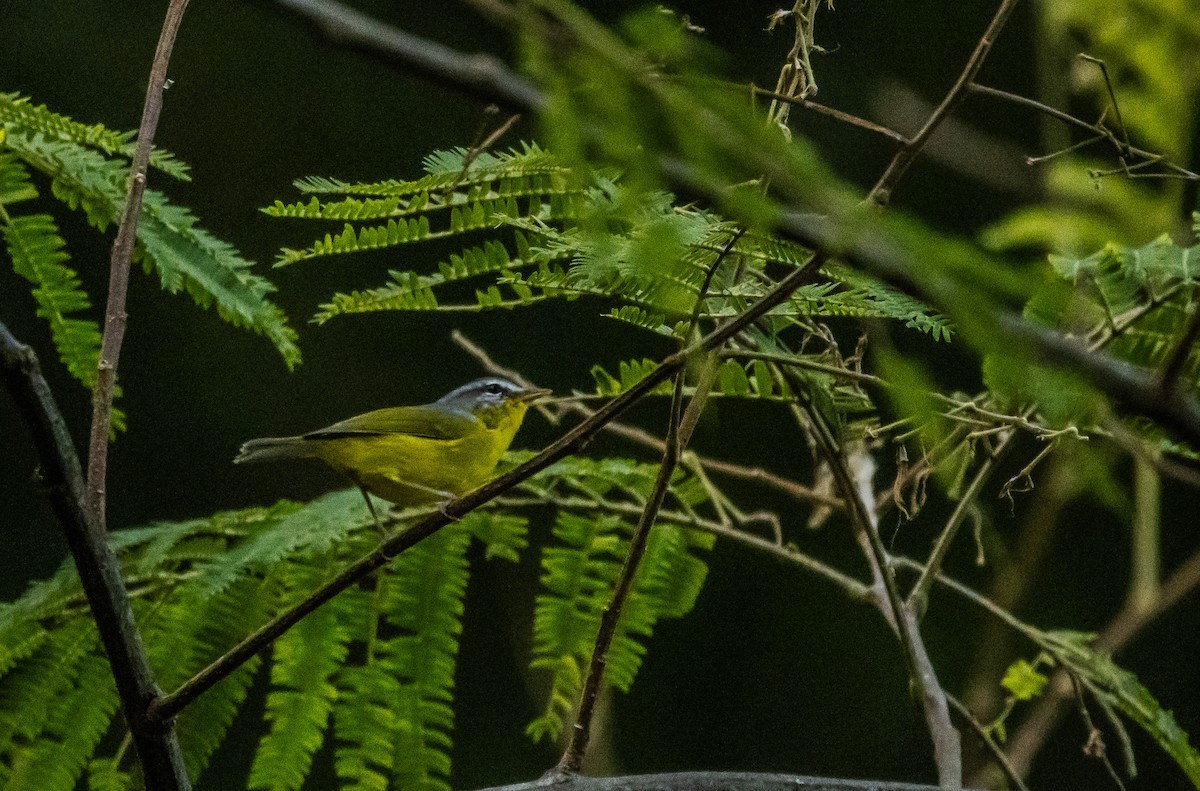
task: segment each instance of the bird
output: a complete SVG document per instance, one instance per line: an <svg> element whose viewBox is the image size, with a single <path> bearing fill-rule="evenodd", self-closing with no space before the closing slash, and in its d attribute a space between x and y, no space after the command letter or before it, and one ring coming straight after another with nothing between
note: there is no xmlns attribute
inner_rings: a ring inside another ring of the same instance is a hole
<svg viewBox="0 0 1200 791"><path fill-rule="evenodd" d="M401 506L440 504L487 482L515 436L531 403L550 394L549 390L519 385L505 378L492 376L471 381L429 404L386 408L362 414L298 436L252 439L242 444L234 464L298 458L317 458L349 479L361 492L377 528L384 532L369 494Z"/></svg>

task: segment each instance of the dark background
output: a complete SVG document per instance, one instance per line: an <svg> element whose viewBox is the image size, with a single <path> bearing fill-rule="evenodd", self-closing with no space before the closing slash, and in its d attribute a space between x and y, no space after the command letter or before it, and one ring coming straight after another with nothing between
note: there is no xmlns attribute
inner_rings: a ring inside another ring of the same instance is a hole
<svg viewBox="0 0 1200 791"><path fill-rule="evenodd" d="M150 183L197 213L205 227L236 245L280 287L276 299L300 331L305 364L290 374L265 340L226 325L182 296L164 296L153 276L134 275L128 299L130 319L119 371L130 428L110 451L109 522L114 529L289 498L307 499L340 484L317 467L233 468L228 462L246 437L303 431L379 406L428 401L479 374L478 365L449 341L451 329L461 328L502 362L559 391L590 387L590 365L665 353L666 346L622 324L599 318L600 306L586 302L466 316L389 313L339 319L319 328L304 322L331 292L382 284L387 268L428 268L444 250L424 247L268 269L277 249L311 241L314 226L266 218L257 208L296 196L290 181L309 174L360 180L415 176L429 150L470 144L480 123L482 104L324 43L265 3L192 0L176 46L157 142L192 164L192 184L152 174ZM633 693L614 700L609 767L623 770L742 769L932 781L930 750L918 709L909 702L899 649L878 616L798 571L737 547L721 546L713 556L710 582L690 617L661 625ZM108 5L41 0L0 0L0 90L19 92L83 122L135 129L165 3L127 2ZM818 41L832 52L816 59L820 101L913 131L897 114L925 112L909 96L935 103L950 86L994 10L993 4L893 2L844 2L818 18ZM521 731L538 706L523 668L537 568L532 551L521 567L478 562L470 591L460 665L453 781L457 788L533 779L556 757L549 747L531 745ZM960 117L999 144L970 177L923 158L909 173L894 200L939 227L968 236L1037 193L1018 156L1036 148L1040 124L1024 112L971 100ZM1039 626L1096 630L1124 599L1127 518L1083 507L1061 519L1050 564L1057 572L1033 593L1046 607L1028 616ZM66 550L49 509L31 481L35 459L12 409L0 406L0 599L10 599L60 563ZM1200 640L1186 611L1196 596L1143 635L1121 658L1193 733L1200 729ZM790 43L789 31L763 32L774 2L678 2L726 53L730 77L770 87ZM696 443L723 456L787 469L800 441L786 415L771 408L715 405L702 424ZM0 320L38 351L81 449L90 417L90 398L57 365L25 282L0 266ZM457 4L358 2L363 11L459 48L506 53L504 37ZM841 175L867 190L892 152L883 139L796 109L793 125L814 138ZM926 633L946 686L956 691L975 646L978 613L938 597ZM984 82L1031 95L1034 89L1033 19L1026 5L1013 18L984 70ZM1045 753L1032 781L1045 789L1091 788L1104 781L1100 768L1080 755L1083 727L1072 719ZM111 240L49 200L99 317ZM839 524L813 534L800 530L805 515L752 489L743 492L747 509L776 508L803 548L857 573L861 565ZM1158 749L1135 733L1144 788L1183 788L1185 782ZM252 745L230 740L200 787L223 788L222 772L244 773ZM938 348L939 378L973 387L975 364L967 351ZM518 447L540 447L555 431L535 416L517 439ZM983 587L988 575L969 566L974 550L964 541L953 559L956 571ZM890 539L923 554L932 535L904 533ZM906 350L925 354L933 345L925 337L896 338ZM592 3L606 19L633 3ZM261 690L246 705L247 724L260 714ZM636 416L650 428L662 426L652 406ZM1014 525L998 507L998 531Z"/></svg>

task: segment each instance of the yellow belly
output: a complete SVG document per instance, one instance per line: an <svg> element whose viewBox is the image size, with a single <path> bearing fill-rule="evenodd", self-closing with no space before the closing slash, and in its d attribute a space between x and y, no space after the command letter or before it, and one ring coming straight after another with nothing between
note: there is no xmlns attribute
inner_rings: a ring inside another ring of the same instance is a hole
<svg viewBox="0 0 1200 791"><path fill-rule="evenodd" d="M313 445L313 454L379 497L402 506L427 504L440 501L446 495L438 493L461 494L487 481L508 444L496 431L482 430L477 435L451 440L438 440L404 434L391 434L309 440Z"/></svg>

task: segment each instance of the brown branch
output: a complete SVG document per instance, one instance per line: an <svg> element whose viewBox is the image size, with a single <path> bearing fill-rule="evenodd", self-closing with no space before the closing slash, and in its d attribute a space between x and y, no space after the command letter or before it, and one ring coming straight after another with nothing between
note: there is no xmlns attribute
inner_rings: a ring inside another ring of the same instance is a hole
<svg viewBox="0 0 1200 791"><path fill-rule="evenodd" d="M761 88L751 83L749 87L752 94L795 105L886 137L901 145L908 144L909 139L902 134L888 127L832 107L804 98L795 97Z"/></svg>
<svg viewBox="0 0 1200 791"><path fill-rule="evenodd" d="M1020 791L1030 791L1014 766L1009 762L1006 754L989 732L976 718L967 706L952 695L947 694L947 699L951 706L968 725L992 755L1001 768L1011 785Z"/></svg>
<svg viewBox="0 0 1200 791"><path fill-rule="evenodd" d="M973 326L987 329L994 344L1003 338L1004 348L1015 350L1046 367L1070 372L1130 409L1151 419L1189 441L1200 444L1200 400L1185 392L1163 393L1156 377L1138 366L1089 349L1086 345L1049 327L1031 322L1017 313L985 299L970 287L940 272L924 272L921 281L914 279L914 272L922 271L919 260L871 225L860 228L856 238L848 243L839 239L832 221L809 214L783 212L777 217L776 230L784 236L811 248L819 249L890 284L952 316L969 309ZM710 195L717 187L699 182L691 172L679 167L672 169L673 176Z"/></svg>
<svg viewBox="0 0 1200 791"><path fill-rule="evenodd" d="M154 721L166 721L206 690L218 682L321 605L410 547L585 445L607 424L643 398L656 386L679 370L693 355L713 351L739 331L787 300L795 290L813 280L827 259L819 252L803 267L793 270L770 292L741 314L685 349L668 356L642 380L598 409L592 417L580 423L528 461L484 485L448 503L436 512L402 533L386 539L375 550L352 564L302 602L268 622L171 693L155 701L147 715Z"/></svg>
<svg viewBox="0 0 1200 791"><path fill-rule="evenodd" d="M1010 446L1017 433L1010 429L1008 433L978 469L967 488L959 500L937 539L928 559L916 582L910 591L906 605L920 617L925 613L929 593L935 577L942 567L950 546L959 528L965 520L968 509L975 501L983 485L991 475L995 468L999 459Z"/></svg>
<svg viewBox="0 0 1200 791"><path fill-rule="evenodd" d="M98 373L93 395L93 414L90 438L87 483L87 504L95 522L103 531L106 527L105 485L113 399L118 362L127 320L125 305L131 263L153 141L162 107L170 55L188 0L171 0L166 13L151 69L131 170L130 180L123 214L112 250L104 331L99 356Z"/></svg>
<svg viewBox="0 0 1200 791"><path fill-rule="evenodd" d="M978 73L992 46L1017 4L1017 0L1002 0L991 22L978 42L964 69L952 87L918 133L904 143L870 193L868 200L879 205L886 205L895 186L944 120L953 112L966 96L968 88Z"/></svg>
<svg viewBox="0 0 1200 791"><path fill-rule="evenodd" d="M19 343L0 322L0 376L13 398L32 437L39 459L39 483L46 492L64 532L111 667L124 713L149 788L184 791L191 788L174 729L170 723L155 723L143 716L148 703L161 693L154 679L120 571L120 566L86 502L85 486L79 460L65 423L31 348Z"/></svg>
<svg viewBox="0 0 1200 791"><path fill-rule="evenodd" d="M271 0L265 3L269 8L286 11L310 22L319 34L335 44L395 63L402 63L408 69L437 83L451 85L479 99L521 109L539 110L544 107L545 97L535 86L511 71L498 59L490 55L462 53L432 41L415 36L335 0Z"/></svg>
<svg viewBox="0 0 1200 791"><path fill-rule="evenodd" d="M1169 161L1159 155L1121 141L1106 127L1088 122L1038 101L1020 95L972 82L967 88L972 92L1024 106L1078 128L1090 132L1113 145L1120 157L1127 158L1139 157L1160 164L1183 178L1192 179L1200 179L1200 175Z"/></svg>
<svg viewBox="0 0 1200 791"><path fill-rule="evenodd" d="M1108 357L1094 355L1051 329L1029 323L1016 313L989 305L976 305L977 299L961 300L961 285L944 277L917 284L911 276L916 268L910 256L870 226L855 225L860 234L849 241L829 219L813 215L783 210L775 218L774 229L784 236L830 255L840 255L846 262L880 278L945 312L954 304L971 304L975 315L984 310L998 335L1007 333L1009 348L1022 348L1051 367L1070 369L1106 393L1200 445L1200 402L1185 393L1162 398L1158 387L1139 368ZM413 69L448 84L535 111L546 103L544 93L501 65L492 64L496 72L481 82L472 57L419 39L415 43L400 30L371 19L352 17L361 36L351 44L387 59L389 63ZM664 156L657 163L663 175L675 188L720 201L728 194L728 186L700 173L676 159ZM274 0L308 19L336 24L346 7L331 0ZM429 50L447 55L437 58L441 70L424 69L425 53ZM1008 12L1016 0L1005 0L989 31L995 27L1001 11ZM407 46L390 46L393 37L406 42Z"/></svg>
<svg viewBox="0 0 1200 791"><path fill-rule="evenodd" d="M1196 552L1176 568L1163 583L1154 604L1148 608L1134 606L1127 603L1098 636L1093 647L1098 652L1115 654L1154 620L1200 586L1200 552ZM1014 766L1024 775L1028 772L1034 757L1061 720L1071 696L1071 688L1064 675L1055 674L1047 686L1047 690L1022 724L1010 737L1008 755Z"/></svg>
<svg viewBox="0 0 1200 791"><path fill-rule="evenodd" d="M664 452L652 491L631 537L628 551L611 597L602 612L591 658L586 673L576 717L564 752L551 775L560 777L579 773L589 741L594 710L607 662L608 653L615 638L619 621L647 547L650 531L659 513L678 463L680 450L679 431L684 372L681 368L675 375L676 381ZM689 411L703 397L696 397L689 404Z"/></svg>
<svg viewBox="0 0 1200 791"><path fill-rule="evenodd" d="M661 509L680 458L702 411L716 371L715 348L706 357L700 380L686 409L682 410L685 370L681 368L676 374L663 453L654 485L630 540L629 548L610 600L603 610L582 690L576 718L566 748L552 774L558 777L578 773L590 740L591 724L610 649L624 608L645 552L651 530ZM693 307L685 339L694 337L713 276L745 231L740 229L733 233L722 251L708 268Z"/></svg>
<svg viewBox="0 0 1200 791"><path fill-rule="evenodd" d="M847 511L874 578L882 583L883 591L876 596L876 605L899 638L910 681L918 695L933 744L940 785L946 789L962 789L962 761L960 736L950 719L947 701L921 636L917 612L905 603L897 583L892 557L883 544L869 493L860 492L847 464L844 450L820 411L810 401L807 388L790 369L775 366L801 400L819 450L830 470L847 506Z"/></svg>

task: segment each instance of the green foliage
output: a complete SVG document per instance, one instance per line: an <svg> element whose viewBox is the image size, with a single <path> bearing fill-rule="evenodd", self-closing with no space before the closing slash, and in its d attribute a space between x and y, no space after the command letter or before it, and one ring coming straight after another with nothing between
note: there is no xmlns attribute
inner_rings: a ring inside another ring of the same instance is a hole
<svg viewBox="0 0 1200 791"><path fill-rule="evenodd" d="M84 311L91 306L70 268L53 220L43 213L24 217L14 215L9 205L38 195L21 163L50 177L52 195L72 208L82 210L90 224L102 231L119 221L125 201L131 137L96 126L85 126L7 93L0 96L0 217L9 251L18 272L35 283L39 314L50 320L54 341L68 369L87 386L92 382L98 345L96 322L67 315ZM157 271L164 289L172 293L186 291L200 307L214 307L221 319L264 335L274 344L290 368L300 361L295 332L268 296L275 289L268 281L250 271L252 265L231 246L201 229L188 209L171 204L160 191L145 190L134 259ZM167 152L157 149L151 160L156 167L176 177L186 178L186 168Z"/></svg>
<svg viewBox="0 0 1200 791"><path fill-rule="evenodd" d="M589 552L610 571L654 480L656 466L615 459L562 461L523 485L524 494L497 508L473 513L403 553L364 584L341 593L273 644L265 720L247 786L254 789L300 789L309 776L316 751L331 742L337 773L346 789L449 789L455 669L469 569L467 555L472 539L482 542L486 556L517 560L527 544L524 504L558 507L561 545L544 550L543 565L560 569L537 604L539 611L579 606L575 591L607 577L592 561L571 565L570 556ZM168 690L180 684L267 620L302 600L349 562L372 549L379 537L357 491L351 488L302 505L288 502L113 533L157 679ZM6 789L73 789L85 775L92 788L136 788L133 751L120 745L126 734L108 668L72 566L66 564L55 576L36 584L18 601L0 606L0 709L22 715L0 718L0 780ZM610 663L612 685L629 689L657 619L685 615L698 595L707 568L694 551L712 546L712 537L685 526L707 502L699 481L680 475L671 487L663 523L654 528L647 560L629 604ZM255 658L200 697L181 714L177 727L189 773L199 777L226 735L262 660ZM565 648L564 661L578 663L583 643L566 644L563 629L540 614L534 630L548 650ZM594 523L609 554L582 547L574 533ZM587 594L597 601L608 593L594 586ZM532 661L543 666L542 648Z"/></svg>
<svg viewBox="0 0 1200 791"><path fill-rule="evenodd" d="M127 159L132 158L135 146L135 133L109 130L101 124L85 125L53 112L44 105L33 106L29 100L14 93L0 93L0 126L19 128L44 135L46 138L74 144L84 148L94 149L108 156L119 155ZM156 147L151 150L150 165L162 172L180 180L190 181L187 165L175 158L173 154L165 149Z"/></svg>
<svg viewBox="0 0 1200 791"><path fill-rule="evenodd" d="M1139 248L1110 244L1086 257L1050 256L1051 272L1042 288L1030 299L1025 312L1032 319L1058 327L1097 349L1148 371L1162 371L1174 354L1194 311L1200 246L1179 247L1165 235ZM1051 424L1090 427L1100 407L1094 390L1066 373L1039 368L1036 361L1021 359L1019 349L990 357L984 367L990 389L1009 400L1022 397L1036 402L1040 414ZM1191 456L1196 452L1166 437L1162 431L1141 419L1128 424L1163 451ZM1200 384L1200 354L1193 345L1179 360L1178 380L1183 387L1195 390Z"/></svg>
<svg viewBox="0 0 1200 791"><path fill-rule="evenodd" d="M1200 76L1193 55L1200 43L1200 30L1195 23L1194 8L1183 2L1146 3L1132 0L1063 0L1041 6L1041 30L1050 70L1068 77L1049 86L1051 103L1089 121L1099 116L1114 140L1127 141L1186 167L1195 142L1193 113L1200 95ZM1154 179L1146 176L1165 169L1134 159L1121 160L1108 140L1100 139L1077 151L1061 152L1069 145L1092 136L1079 130L1074 137L1056 121L1045 120L1042 138L1052 140L1049 152L1063 154L1041 165L1046 195L1037 204L1020 208L994 224L984 236L985 243L1000 248L1030 245L1079 256L1110 242L1139 245L1164 229L1177 228L1185 182L1174 178ZM1077 56L1081 52L1104 61L1116 100L1115 109L1100 66Z"/></svg>
<svg viewBox="0 0 1200 791"><path fill-rule="evenodd" d="M1027 701L1040 696L1048 680L1046 676L1038 671L1034 666L1024 659L1019 659L1008 667L1001 681L1001 685L1018 701Z"/></svg>
<svg viewBox="0 0 1200 791"><path fill-rule="evenodd" d="M533 479L523 486L539 501L554 503L560 510L552 533L559 543L543 550L541 585L545 591L537 597L534 613L534 653L532 667L550 672L548 698L542 713L526 729L534 739L557 738L564 725L564 718L574 705L590 658L602 610L610 599L628 548L629 537L655 483L656 467L612 458L599 460L573 459L548 468L549 478ZM625 692L631 687L655 625L661 618L679 618L690 612L706 577L708 567L698 552L712 548L714 536L686 526L707 496L699 481L680 472L671 483L668 499L652 531L629 600L621 615L605 669L606 683Z"/></svg>
<svg viewBox="0 0 1200 791"><path fill-rule="evenodd" d="M317 193L308 201L286 204L280 201L263 210L271 216L339 222L342 230L325 234L303 249L283 249L278 266L330 255L402 247L414 242L464 238L464 247L428 273L390 269L390 282L377 288L335 294L313 317L319 324L341 315L380 311L474 311L525 306L544 300L591 296L618 303L607 315L653 332L679 337L710 270L715 270L699 315L706 320L725 318L769 291L774 271L804 265L811 256L805 248L767 234L746 231L710 212L675 204L673 196L662 191L644 192L605 172L584 177L538 147L529 144L505 153L438 152L426 160L426 174L417 180L353 184L313 177L296 183L301 190ZM898 320L940 339L950 339L949 322L906 295L844 267L828 266L825 281L799 290L777 313L798 322L825 317L877 317ZM465 300L459 283L473 285Z"/></svg>
<svg viewBox="0 0 1200 791"><path fill-rule="evenodd" d="M52 340L65 367L74 378L90 390L96 381L101 338L98 321L76 315L92 307L87 295L82 289L75 271L65 264L70 260L54 219L48 214L15 215L14 204L37 197L37 192L24 168L14 153L0 153L0 228L14 272L34 285L33 296L38 306L37 314L49 323ZM114 408L113 417L114 430L124 429L124 413ZM4 97L0 96L1 108Z"/></svg>
<svg viewBox="0 0 1200 791"><path fill-rule="evenodd" d="M1104 709L1119 711L1143 729L1173 758L1193 784L1200 789L1200 752L1189 743L1187 734L1179 727L1170 711L1163 708L1153 696L1132 673L1119 667L1107 656L1091 646L1093 635L1070 632L1057 631L1040 634L1038 641L1044 651L1058 664L1078 679Z"/></svg>
<svg viewBox="0 0 1200 791"><path fill-rule="evenodd" d="M534 739L557 739L577 698L591 655L602 612L610 599L627 550L632 523L614 515L588 517L562 513L556 522L553 535L564 545L550 548L543 553L541 583L547 592L538 596L534 616L534 667L551 672L549 700L542 714L529 724L527 731ZM655 524L634 587L631 600L623 611L605 664L606 682L623 691L629 690L646 650L644 644L660 618L680 617L690 611L705 578L708 567L692 550L712 548L712 536L667 523Z"/></svg>

